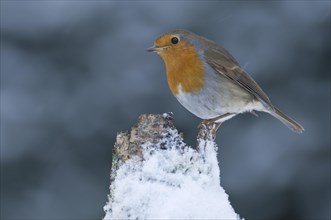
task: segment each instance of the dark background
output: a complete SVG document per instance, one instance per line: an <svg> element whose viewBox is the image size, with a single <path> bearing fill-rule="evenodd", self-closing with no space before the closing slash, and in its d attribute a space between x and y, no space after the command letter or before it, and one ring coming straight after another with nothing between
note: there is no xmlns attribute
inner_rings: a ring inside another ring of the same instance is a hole
<svg viewBox="0 0 331 220"><path fill-rule="evenodd" d="M180 105L172 95L167 85L164 65L160 58L145 51L159 35L177 28L187 29L214 40L227 48L256 80L270 97L274 104L304 125L306 131L300 135L295 134L271 116L261 113L259 119L250 114L237 116L223 125L217 139L221 172L221 181L236 212L246 219L330 219L330 1L249 1L193 1L136 2L132 1L1 1L1 219L99 219L103 217L103 207L107 200L111 162L111 152L117 132L127 130L133 125L140 114L174 112L175 123L189 144L194 144L199 120Z"/></svg>

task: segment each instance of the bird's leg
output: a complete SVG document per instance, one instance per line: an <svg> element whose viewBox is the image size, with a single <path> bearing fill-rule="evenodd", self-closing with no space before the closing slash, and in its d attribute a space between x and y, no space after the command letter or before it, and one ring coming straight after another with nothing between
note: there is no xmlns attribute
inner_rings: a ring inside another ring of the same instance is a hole
<svg viewBox="0 0 331 220"><path fill-rule="evenodd" d="M221 125L223 117L224 118L233 115L232 113L226 113L226 114L210 119L206 119L201 122L198 127L199 128L199 132L197 138L197 145L199 150L203 152L204 152L206 141L212 141L214 142L216 138L216 135L217 131Z"/></svg>
<svg viewBox="0 0 331 220"><path fill-rule="evenodd" d="M216 136L216 133L221 124L221 123L216 122L212 119L205 119L200 123L198 127L200 131L198 137L203 137L203 139L210 139L215 140ZM201 136L200 133L204 133L205 134Z"/></svg>
<svg viewBox="0 0 331 220"><path fill-rule="evenodd" d="M206 119L201 122L198 127L199 129L203 129L203 128L208 130L213 131L213 139L217 138L216 137L216 133L222 122L222 118L223 119L230 116L235 115L232 113L227 113L220 116L210 119Z"/></svg>
<svg viewBox="0 0 331 220"><path fill-rule="evenodd" d="M221 115L214 118L208 120L211 120L215 122L220 121L219 123L220 123L223 121L221 120L227 117L235 115L234 113L228 113Z"/></svg>

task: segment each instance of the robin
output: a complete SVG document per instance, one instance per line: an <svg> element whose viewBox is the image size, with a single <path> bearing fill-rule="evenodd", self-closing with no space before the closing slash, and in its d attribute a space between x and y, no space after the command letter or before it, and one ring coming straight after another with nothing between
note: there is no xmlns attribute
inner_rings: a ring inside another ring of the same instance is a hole
<svg viewBox="0 0 331 220"><path fill-rule="evenodd" d="M226 49L212 41L185 30L176 30L160 36L154 43L154 46L147 49L150 52L156 52L163 60L165 64L168 83L172 93L183 106L192 113L206 122L212 122L220 125L223 122L241 113L259 111L268 113L278 119L293 131L301 134L305 130L301 125L278 109L273 105L268 97L248 73L244 70L230 53Z"/></svg>

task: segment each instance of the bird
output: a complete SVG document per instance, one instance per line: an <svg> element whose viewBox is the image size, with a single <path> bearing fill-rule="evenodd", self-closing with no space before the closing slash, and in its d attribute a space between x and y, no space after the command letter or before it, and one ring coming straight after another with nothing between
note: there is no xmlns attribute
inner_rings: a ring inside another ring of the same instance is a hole
<svg viewBox="0 0 331 220"><path fill-rule="evenodd" d="M274 106L267 95L249 74L245 71L231 54L222 46L204 37L198 35L188 30L178 29L162 35L155 40L153 46L147 49L148 52L156 52L162 59L165 65L168 84L172 93L183 106L189 111L198 117L203 119L202 123L214 123L218 124L217 128L222 123L241 113L250 112L256 115L255 111L268 113L278 119L289 128L296 133L303 133L304 127Z"/></svg>

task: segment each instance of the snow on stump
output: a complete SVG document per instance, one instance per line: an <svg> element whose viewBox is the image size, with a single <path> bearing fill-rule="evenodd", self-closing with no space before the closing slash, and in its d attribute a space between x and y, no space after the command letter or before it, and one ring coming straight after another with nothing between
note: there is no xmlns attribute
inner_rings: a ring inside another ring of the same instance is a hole
<svg viewBox="0 0 331 220"><path fill-rule="evenodd" d="M132 127L130 132L118 133L113 152L113 156L109 200L104 209L106 213L104 219L228 219L240 219L232 207L224 190L220 185L220 172L217 159L217 147L213 136L206 127L200 129L197 148L193 148L185 144L181 135L173 124L172 113L160 115L141 115L136 125Z"/></svg>

